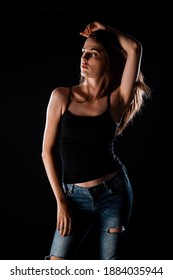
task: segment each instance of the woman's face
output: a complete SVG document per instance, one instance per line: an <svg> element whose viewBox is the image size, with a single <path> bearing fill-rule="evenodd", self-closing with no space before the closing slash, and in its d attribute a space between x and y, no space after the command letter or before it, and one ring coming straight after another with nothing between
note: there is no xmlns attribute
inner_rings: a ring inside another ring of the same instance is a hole
<svg viewBox="0 0 173 280"><path fill-rule="evenodd" d="M97 79L102 77L105 73L108 65L105 51L102 45L94 40L90 38L87 38L82 49L81 66L80 64L81 71L81 75L86 78L92 78Z"/></svg>

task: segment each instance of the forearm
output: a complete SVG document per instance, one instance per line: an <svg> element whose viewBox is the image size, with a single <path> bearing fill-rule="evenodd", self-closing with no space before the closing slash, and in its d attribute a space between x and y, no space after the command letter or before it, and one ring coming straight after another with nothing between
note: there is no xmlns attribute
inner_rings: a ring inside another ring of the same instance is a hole
<svg viewBox="0 0 173 280"><path fill-rule="evenodd" d="M65 197L61 182L60 177L57 170L57 165L56 167L55 161L52 155L48 154L44 155L43 154L42 157L43 162L46 172L47 176L51 186L56 199L57 203L65 202Z"/></svg>
<svg viewBox="0 0 173 280"><path fill-rule="evenodd" d="M133 51L140 53L142 51L142 47L140 42L131 36L127 34L112 27L105 24L100 23L96 21L87 25L83 32L80 32L80 34L87 37L93 32L99 29L103 29L115 34L120 45L125 51L128 55L131 51Z"/></svg>
<svg viewBox="0 0 173 280"><path fill-rule="evenodd" d="M46 154L48 155L42 155L43 161L46 171L49 181L55 196L57 204L57 228L60 233L60 235L65 236L70 234L72 227L72 221L71 212L65 197L65 194L61 184L61 182L58 175L57 168L55 165L55 162L51 153Z"/></svg>
<svg viewBox="0 0 173 280"><path fill-rule="evenodd" d="M127 54L131 51L138 51L142 52L142 46L140 42L138 40L131 36L110 26L104 25L105 29L110 32L114 34L117 38L121 47L125 50Z"/></svg>

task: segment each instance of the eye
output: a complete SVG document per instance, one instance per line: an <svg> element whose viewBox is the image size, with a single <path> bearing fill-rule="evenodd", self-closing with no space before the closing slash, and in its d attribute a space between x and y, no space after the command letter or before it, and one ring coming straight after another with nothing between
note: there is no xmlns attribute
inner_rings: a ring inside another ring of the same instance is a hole
<svg viewBox="0 0 173 280"><path fill-rule="evenodd" d="M91 56L95 58L97 57L97 53L92 53Z"/></svg>

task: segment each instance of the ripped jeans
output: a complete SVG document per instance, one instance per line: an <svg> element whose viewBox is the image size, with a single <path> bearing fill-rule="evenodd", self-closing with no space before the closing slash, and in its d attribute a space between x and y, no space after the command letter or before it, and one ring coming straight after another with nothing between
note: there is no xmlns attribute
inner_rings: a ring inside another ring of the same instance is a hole
<svg viewBox="0 0 173 280"><path fill-rule="evenodd" d="M69 235L64 237L60 235L58 230L56 228L51 247L50 254L46 259L50 259L50 256L54 256L69 260L77 259L77 253L82 243L93 227L98 229L97 241L98 243L98 259L103 260L108 260L121 259L125 231L128 225L132 207L133 199L133 195L131 186L125 167L121 171L110 179L104 181L100 184L89 188L83 187L73 184L63 184L63 186L68 202L73 214L74 224L72 233ZM90 244L87 245L91 247L91 252L93 246Z"/></svg>

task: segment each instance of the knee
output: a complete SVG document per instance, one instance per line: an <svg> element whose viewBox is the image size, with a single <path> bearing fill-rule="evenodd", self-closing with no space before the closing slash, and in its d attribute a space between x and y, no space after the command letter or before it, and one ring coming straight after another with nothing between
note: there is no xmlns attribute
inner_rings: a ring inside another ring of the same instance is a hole
<svg viewBox="0 0 173 280"><path fill-rule="evenodd" d="M121 227L116 227L114 228L112 227L108 229L108 232L111 233L120 233L124 231L125 229L125 227L123 226L119 226Z"/></svg>
<svg viewBox="0 0 173 280"><path fill-rule="evenodd" d="M63 260L63 258L54 256L50 256L50 260Z"/></svg>
<svg viewBox="0 0 173 280"><path fill-rule="evenodd" d="M63 260L65 259L61 257L57 257L52 255L51 256L47 256L46 255L45 260Z"/></svg>

